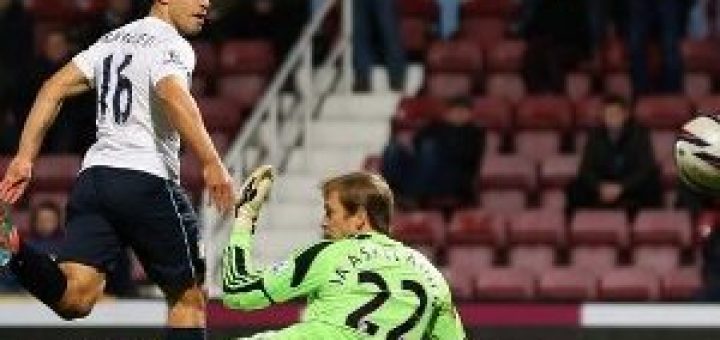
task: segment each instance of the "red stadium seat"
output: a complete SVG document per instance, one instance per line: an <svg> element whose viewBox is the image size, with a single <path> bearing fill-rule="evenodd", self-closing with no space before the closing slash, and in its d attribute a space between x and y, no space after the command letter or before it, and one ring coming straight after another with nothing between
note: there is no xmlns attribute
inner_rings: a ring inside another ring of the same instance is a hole
<svg viewBox="0 0 720 340"><path fill-rule="evenodd" d="M49 202L56 205L60 210L61 214L61 218L65 211L68 201L68 193L62 192L42 192L38 191L31 193L29 201L29 206L31 210L37 208L41 204L45 202Z"/></svg>
<svg viewBox="0 0 720 340"><path fill-rule="evenodd" d="M618 253L616 248L608 246L580 246L571 249L570 258L570 265L574 268L581 269L597 275L601 274L615 267L618 262Z"/></svg>
<svg viewBox="0 0 720 340"><path fill-rule="evenodd" d="M30 226L31 215L29 210L25 210L13 209L11 212L11 219L13 224L18 230L21 235L25 235L29 232Z"/></svg>
<svg viewBox="0 0 720 340"><path fill-rule="evenodd" d="M559 155L542 159L540 165L540 186L544 188L549 188L562 189L566 187L576 178L579 167L580 157L576 155Z"/></svg>
<svg viewBox="0 0 720 340"><path fill-rule="evenodd" d="M629 75L625 73L610 73L605 75L604 82L604 92L607 94L617 95L627 99L631 98L632 94L632 87Z"/></svg>
<svg viewBox="0 0 720 340"><path fill-rule="evenodd" d="M473 210L460 210L455 212L451 220L448 232L448 242L452 244L489 244L500 248L506 244L506 222L501 216L480 210L475 209Z"/></svg>
<svg viewBox="0 0 720 340"><path fill-rule="evenodd" d="M575 72L567 74L565 82L565 94L571 101L576 102L590 96L592 92L592 79L588 74L584 73Z"/></svg>
<svg viewBox="0 0 720 340"><path fill-rule="evenodd" d="M677 184L679 180L678 177L678 173L676 165L674 159L667 159L660 162L661 178L663 186L666 190L670 190L674 188Z"/></svg>
<svg viewBox="0 0 720 340"><path fill-rule="evenodd" d="M524 158L517 156L492 156L488 155L484 161L480 171L478 191L490 189L519 189L529 191L533 190L536 186L536 173L534 164L530 161Z"/></svg>
<svg viewBox="0 0 720 340"><path fill-rule="evenodd" d="M482 53L478 47L469 41L461 41L437 41L431 45L426 55L426 65L430 72L456 72L474 75L478 74L481 70L482 66Z"/></svg>
<svg viewBox="0 0 720 340"><path fill-rule="evenodd" d="M468 1L463 1L462 4L461 11L463 18L482 17L509 17L513 15L518 11L520 6L517 1L509 0L495 0L491 1L483 0L470 0Z"/></svg>
<svg viewBox="0 0 720 340"><path fill-rule="evenodd" d="M482 300L498 300L502 301L513 300L530 300L534 298L535 294L535 287L533 274L525 270L513 268L489 268L476 270L475 287L476 297Z"/></svg>
<svg viewBox="0 0 720 340"><path fill-rule="evenodd" d="M665 300L693 300L702 286L702 282L699 268L690 267L688 268L681 268L664 274L661 278L661 286L662 298Z"/></svg>
<svg viewBox="0 0 720 340"><path fill-rule="evenodd" d="M585 129L600 126L602 121L602 115L603 105L602 98L596 97L588 97L580 100L575 103L574 111L575 113L575 126L579 128Z"/></svg>
<svg viewBox="0 0 720 340"><path fill-rule="evenodd" d="M53 1L41 0L25 0L22 2L27 11L32 14L32 16L40 21L54 21L70 23L74 19L76 19L80 12L73 0L57 0Z"/></svg>
<svg viewBox="0 0 720 340"><path fill-rule="evenodd" d="M524 210L527 205L527 200L526 193L521 190L483 190L480 194L480 200L483 210L498 213L512 214Z"/></svg>
<svg viewBox="0 0 720 340"><path fill-rule="evenodd" d="M653 151L656 160L660 162L669 161L674 161L674 146L677 139L677 134L673 131L653 131L651 135L651 139Z"/></svg>
<svg viewBox="0 0 720 340"><path fill-rule="evenodd" d="M517 246L510 249L509 256L509 267L522 269L537 274L550 269L554 267L555 259L555 250L553 247L542 245L538 245L526 246Z"/></svg>
<svg viewBox="0 0 720 340"><path fill-rule="evenodd" d="M271 72L275 66L275 59L274 52L271 42L260 40L230 40L223 43L220 52L220 69L225 76L229 73L258 73L267 74Z"/></svg>
<svg viewBox="0 0 720 340"><path fill-rule="evenodd" d="M486 79L486 92L488 96L506 100L511 103L517 103L526 95L526 87L522 77L515 73L499 73L489 75Z"/></svg>
<svg viewBox="0 0 720 340"><path fill-rule="evenodd" d="M442 244L444 239L444 234L445 228L442 216L439 212L427 211L415 211L413 212L398 212L393 218L391 231L394 237L404 242L423 245L438 246Z"/></svg>
<svg viewBox="0 0 720 340"><path fill-rule="evenodd" d="M541 209L563 210L567 207L566 197L565 193L563 189L544 189L540 194L540 205Z"/></svg>
<svg viewBox="0 0 720 340"><path fill-rule="evenodd" d="M81 166L81 159L79 155L46 155L38 158L34 166L33 173L34 181L33 186L34 190L43 191L52 191L69 192L76 178Z"/></svg>
<svg viewBox="0 0 720 340"><path fill-rule="evenodd" d="M497 130L508 131L512 126L512 107L506 100L496 97L485 96L483 97L476 97L473 102L473 113L475 120L485 127L492 130Z"/></svg>
<svg viewBox="0 0 720 340"><path fill-rule="evenodd" d="M695 72L704 72L716 75L720 74L720 48L715 40L705 40L685 39L681 45L681 51L686 71Z"/></svg>
<svg viewBox="0 0 720 340"><path fill-rule="evenodd" d="M603 44L602 52L603 64L603 69L607 72L619 72L626 71L629 67L629 60L627 51L623 40L615 38L608 38Z"/></svg>
<svg viewBox="0 0 720 340"><path fill-rule="evenodd" d="M205 124L208 130L213 133L219 132L228 134L229 135L235 135L243 119L242 111L241 113L231 100L222 98L217 98L201 97L197 99L198 107L200 108Z"/></svg>
<svg viewBox="0 0 720 340"><path fill-rule="evenodd" d="M202 169L199 161L195 156L187 152L181 156L180 163L180 170L181 184L189 193L194 199L199 199L199 196L203 189L204 181L203 182Z"/></svg>
<svg viewBox="0 0 720 340"><path fill-rule="evenodd" d="M431 0L399 0L398 3L400 15L402 17L421 17L425 19L431 20L435 20L438 14L439 10L435 1Z"/></svg>
<svg viewBox="0 0 720 340"><path fill-rule="evenodd" d="M598 281L591 273L575 268L570 268L556 267L540 274L538 281L538 298L546 300L567 301L582 301L593 300L597 298L597 289Z"/></svg>
<svg viewBox="0 0 720 340"><path fill-rule="evenodd" d="M720 113L720 95L712 95L701 98L697 99L694 104L698 113L707 114L715 114Z"/></svg>
<svg viewBox="0 0 720 340"><path fill-rule="evenodd" d="M636 105L635 113L638 120L646 126L650 128L670 129L674 129L678 128L694 115L689 101L685 98L680 96L652 96L641 98Z"/></svg>
<svg viewBox="0 0 720 340"><path fill-rule="evenodd" d="M404 130L408 129L413 130L417 130L429 121L438 117L441 113L445 111L445 106L443 102L437 98L425 96L419 97L406 97L401 99L399 103L396 111L392 119L394 129Z"/></svg>
<svg viewBox="0 0 720 340"><path fill-rule="evenodd" d="M636 268L642 268L658 274L662 274L679 269L680 262L680 252L678 248L674 246L639 246L634 248L633 253L633 263Z"/></svg>
<svg viewBox="0 0 720 340"><path fill-rule="evenodd" d="M483 50L491 50L495 45L504 40L505 34L507 30L508 26L505 20L498 18L468 18L461 21L461 26L459 34L460 38L464 40L470 41Z"/></svg>
<svg viewBox="0 0 720 340"><path fill-rule="evenodd" d="M487 52L487 58L486 65L489 72L517 72L521 71L524 63L524 56L527 49L527 46L525 42L521 40L504 40L494 45L492 49Z"/></svg>
<svg viewBox="0 0 720 340"><path fill-rule="evenodd" d="M542 210L527 210L511 216L510 215L508 229L508 241L512 244L545 244L557 246L562 246L566 244L565 229L565 218L562 210L556 210L544 209Z"/></svg>
<svg viewBox="0 0 720 340"><path fill-rule="evenodd" d="M454 299L463 300L471 300L474 296L474 273L467 268L458 269L456 268L445 268L442 272L451 290Z"/></svg>
<svg viewBox="0 0 720 340"><path fill-rule="evenodd" d="M471 272L473 268L486 267L492 267L494 260L494 248L491 246L453 246L448 249L448 259L449 267L461 271Z"/></svg>
<svg viewBox="0 0 720 340"><path fill-rule="evenodd" d="M427 83L427 93L431 96L443 99L449 99L461 96L469 96L472 92L473 85L472 76L464 74L448 73L431 73L428 78Z"/></svg>
<svg viewBox="0 0 720 340"><path fill-rule="evenodd" d="M633 238L636 243L643 244L670 244L682 247L690 247L692 244L692 230L690 214L686 211L643 210L637 215L633 229Z"/></svg>
<svg viewBox="0 0 720 340"><path fill-rule="evenodd" d="M219 94L221 97L229 99L242 110L251 108L260 98L264 92L267 81L267 78L261 75L253 74L255 75L236 75L226 76L220 79L219 88Z"/></svg>
<svg viewBox="0 0 720 340"><path fill-rule="evenodd" d="M541 95L527 97L520 102L517 113L516 124L519 128L530 129L569 129L572 125L572 108L571 104L566 98L552 95Z"/></svg>
<svg viewBox="0 0 720 340"><path fill-rule="evenodd" d="M659 299L659 278L653 273L642 269L634 268L617 268L603 274L600 280L599 291L599 297L601 300L624 301L654 301Z"/></svg>
<svg viewBox="0 0 720 340"><path fill-rule="evenodd" d="M521 131L515 135L515 144L516 152L519 156L538 162L549 158L558 157L560 152L560 135L554 131Z"/></svg>
<svg viewBox="0 0 720 340"><path fill-rule="evenodd" d="M220 132L210 133L210 137L216 149L221 156L225 154L229 149L231 141L229 137L225 134Z"/></svg>
<svg viewBox="0 0 720 340"><path fill-rule="evenodd" d="M686 73L684 77L683 87L684 89L684 95L693 101L710 95L712 91L712 81L711 76L705 73Z"/></svg>
<svg viewBox="0 0 720 340"><path fill-rule="evenodd" d="M571 223L570 234L572 242L576 244L588 244L592 245L607 244L626 248L629 244L629 228L627 218L624 212L619 210L578 210L573 218Z"/></svg>
<svg viewBox="0 0 720 340"><path fill-rule="evenodd" d="M497 132L491 131L486 133L485 150L485 156L497 155L501 152L502 146L502 136Z"/></svg>
<svg viewBox="0 0 720 340"><path fill-rule="evenodd" d="M197 41L192 43L193 48L196 54L196 62L195 73L201 75L213 75L216 73L218 65L218 55L217 50L213 43L209 41Z"/></svg>
<svg viewBox="0 0 720 340"><path fill-rule="evenodd" d="M411 53L424 54L429 44L429 25L425 18L414 17L402 17L400 23L400 34L402 43L405 50Z"/></svg>

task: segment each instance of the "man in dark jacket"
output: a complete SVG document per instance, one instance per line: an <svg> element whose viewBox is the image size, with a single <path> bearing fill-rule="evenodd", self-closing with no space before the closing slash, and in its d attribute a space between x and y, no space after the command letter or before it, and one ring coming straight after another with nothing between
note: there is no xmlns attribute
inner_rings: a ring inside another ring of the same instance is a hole
<svg viewBox="0 0 720 340"><path fill-rule="evenodd" d="M654 158L648 131L634 120L631 116L628 103L622 98L617 96L607 96L604 101L602 126L590 131L581 162L577 178L569 188L568 202L571 209L582 207L593 208L625 208L631 213L642 207L658 207L663 200L658 168Z"/></svg>

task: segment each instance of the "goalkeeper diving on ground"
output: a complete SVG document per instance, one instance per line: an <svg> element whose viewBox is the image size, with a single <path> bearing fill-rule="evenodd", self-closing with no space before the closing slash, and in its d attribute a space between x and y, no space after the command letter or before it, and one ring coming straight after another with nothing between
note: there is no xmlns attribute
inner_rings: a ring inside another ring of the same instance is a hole
<svg viewBox="0 0 720 340"><path fill-rule="evenodd" d="M296 298L306 298L307 306L301 322L281 330L256 335L250 339L277 339L288 340L311 339L424 339L466 339L460 319L453 305L449 288L440 272L420 253L389 237L393 200L392 192L380 176L364 172L354 172L327 179L321 184L325 213L322 227L325 239L298 252L288 259L264 270L254 269L250 258L256 221L273 183L274 175L271 166L262 166L254 171L243 185L240 199L235 209L235 219L229 242L224 252L222 269L223 287L223 302L227 308L244 310L261 309Z"/></svg>

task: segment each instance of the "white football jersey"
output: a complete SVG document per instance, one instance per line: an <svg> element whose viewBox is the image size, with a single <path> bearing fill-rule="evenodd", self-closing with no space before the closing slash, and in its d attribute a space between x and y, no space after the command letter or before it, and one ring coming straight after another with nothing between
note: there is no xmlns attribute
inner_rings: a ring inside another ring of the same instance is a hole
<svg viewBox="0 0 720 340"><path fill-rule="evenodd" d="M180 141L179 134L166 117L153 90L158 81L169 75L178 76L189 89L192 72L195 66L195 55L191 46L172 25L150 15L130 23L106 34L94 44L73 58L73 63L81 70L97 93L97 140L87 152L82 165L83 169L98 165L143 171L174 181L179 181L179 157Z"/></svg>

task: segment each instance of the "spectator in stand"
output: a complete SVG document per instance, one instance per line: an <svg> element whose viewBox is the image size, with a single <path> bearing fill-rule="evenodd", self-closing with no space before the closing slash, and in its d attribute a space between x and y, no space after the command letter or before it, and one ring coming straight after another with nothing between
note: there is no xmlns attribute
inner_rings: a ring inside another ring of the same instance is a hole
<svg viewBox="0 0 720 340"><path fill-rule="evenodd" d="M628 7L629 17L628 48L630 55L630 69L633 89L635 96L658 91L668 93L678 92L681 88L683 68L679 45L681 37L683 17L687 14L681 0L630 0L626 2ZM648 66L648 44L649 38L653 32L652 27L657 27L662 58L661 63L660 82L651 82ZM651 87L651 84L660 84L657 88ZM656 21L658 25L653 25Z"/></svg>
<svg viewBox="0 0 720 340"><path fill-rule="evenodd" d="M687 26L688 36L693 39L700 40L712 37L716 37L720 36L720 5L717 0L696 0L691 2Z"/></svg>
<svg viewBox="0 0 720 340"><path fill-rule="evenodd" d="M138 18L141 12L133 0L108 0L106 9L95 20L90 23L84 35L82 45L87 46L96 41L105 34Z"/></svg>
<svg viewBox="0 0 720 340"><path fill-rule="evenodd" d="M460 27L460 19L461 3L467 0L436 0L439 8L438 35L441 39L448 40L454 37L454 36Z"/></svg>
<svg viewBox="0 0 720 340"><path fill-rule="evenodd" d="M16 115L13 121L21 121L20 116L25 112L18 110L16 99L21 94L17 85L28 73L34 49L33 44L34 40L33 21L24 10L20 0L0 0L0 113L5 114L9 112Z"/></svg>
<svg viewBox="0 0 720 340"><path fill-rule="evenodd" d="M660 207L662 200L662 194L658 167L654 158L648 130L637 123L632 117L628 103L624 98L617 96L607 96L604 100L603 125L590 131L582 157L578 176L568 189L568 203L571 210L578 208L624 208L633 215L639 207Z"/></svg>
<svg viewBox="0 0 720 340"><path fill-rule="evenodd" d="M522 4L531 8L522 9L525 17L521 23L522 34L527 41L528 47L526 52L523 72L530 92L562 92L564 86L566 73L574 68L580 61L588 59L591 53L589 25L587 16L588 12L585 1L571 0L527 0Z"/></svg>
<svg viewBox="0 0 720 340"><path fill-rule="evenodd" d="M355 86L355 91L370 91L371 69L374 62L374 56L379 54L383 56L388 68L391 90L400 91L404 90L406 71L406 56L400 38L400 28L397 4L396 0L353 0L354 14L353 22L354 26L353 46L354 50ZM373 36L379 37L380 41L373 44Z"/></svg>
<svg viewBox="0 0 720 340"><path fill-rule="evenodd" d="M33 208L30 217L30 226L27 239L29 245L39 251L50 254L56 254L58 250L59 241L64 238L64 230L62 220L61 208L56 204L50 201L43 201Z"/></svg>
<svg viewBox="0 0 720 340"><path fill-rule="evenodd" d="M485 141L485 130L473 122L470 99L464 97L451 100L446 111L438 115L438 119L429 122L414 135L400 135L390 141L383 154L382 173L398 196L400 203L406 203L409 207L441 204L450 207L467 206L475 203L474 181L484 151Z"/></svg>

